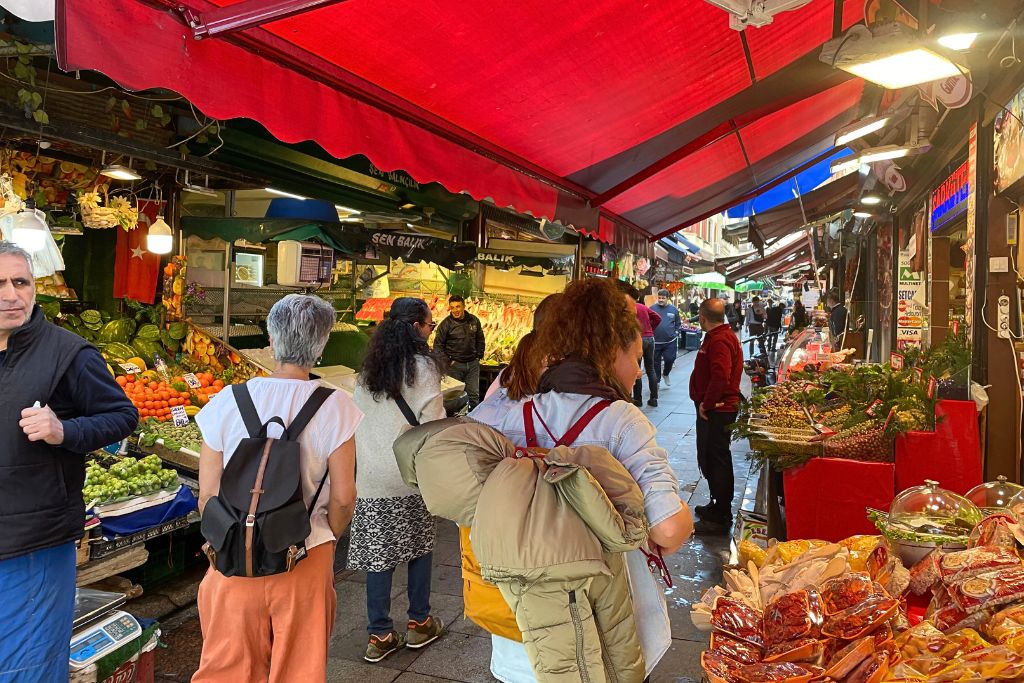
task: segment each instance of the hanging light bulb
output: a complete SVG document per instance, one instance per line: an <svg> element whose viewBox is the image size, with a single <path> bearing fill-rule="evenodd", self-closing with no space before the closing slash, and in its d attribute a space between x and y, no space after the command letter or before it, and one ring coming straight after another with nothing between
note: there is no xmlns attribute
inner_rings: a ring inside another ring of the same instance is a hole
<svg viewBox="0 0 1024 683"><path fill-rule="evenodd" d="M162 216L157 216L157 220L150 225L147 235L147 250L156 254L165 254L170 253L173 247L173 233L171 228L164 220Z"/></svg>
<svg viewBox="0 0 1024 683"><path fill-rule="evenodd" d="M31 253L43 250L47 243L48 228L45 221L45 216L41 211L34 209L31 204L14 216L11 234L11 238L14 243Z"/></svg>

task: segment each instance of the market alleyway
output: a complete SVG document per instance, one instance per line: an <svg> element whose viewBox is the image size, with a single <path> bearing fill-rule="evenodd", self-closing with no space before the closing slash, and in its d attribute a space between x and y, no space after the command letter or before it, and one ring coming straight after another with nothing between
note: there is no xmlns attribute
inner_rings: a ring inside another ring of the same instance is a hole
<svg viewBox="0 0 1024 683"><path fill-rule="evenodd" d="M423 651L403 651L378 664L371 665L361 660L366 644L363 576L344 570L344 548L339 548L337 583L337 617L329 655L328 676L329 683L430 683L434 682L487 683L494 681L489 671L490 639L487 633L463 617L462 584L457 529L452 523L439 522L434 561L432 607L449 627L448 635ZM728 561L729 539L704 539L697 537L667 561L675 586L667 591L674 645L651 677L652 682L694 683L701 680L700 653L706 647L708 636L694 629L689 616L689 606L709 587L720 582L723 563ZM662 387L658 408L644 408L651 419L658 426L658 442L667 449L684 491L684 498L692 498L691 505L707 501L707 485L698 472L696 462L695 409L687 395L687 383L696 353L679 357L671 388ZM201 641L198 619L193 608L165 624L164 641L169 647L157 651L156 681L187 682L198 665ZM748 468L740 447L733 448L737 477L736 505L753 493L747 490ZM404 566L396 572L392 613L397 623L403 617L407 607Z"/></svg>

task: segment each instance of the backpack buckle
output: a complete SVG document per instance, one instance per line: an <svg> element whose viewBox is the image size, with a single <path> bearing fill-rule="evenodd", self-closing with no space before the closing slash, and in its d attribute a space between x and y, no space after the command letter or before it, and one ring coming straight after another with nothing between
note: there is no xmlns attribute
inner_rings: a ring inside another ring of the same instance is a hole
<svg viewBox="0 0 1024 683"><path fill-rule="evenodd" d="M255 523L255 514L248 514L245 520L245 527L254 527Z"/></svg>

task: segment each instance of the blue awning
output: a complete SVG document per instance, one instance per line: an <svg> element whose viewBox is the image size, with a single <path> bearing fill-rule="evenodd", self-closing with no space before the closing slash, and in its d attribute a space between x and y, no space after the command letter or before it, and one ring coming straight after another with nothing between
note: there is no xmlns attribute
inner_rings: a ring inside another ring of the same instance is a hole
<svg viewBox="0 0 1024 683"><path fill-rule="evenodd" d="M842 148L826 159L798 174L793 178L763 193L752 200L745 202L727 210L726 215L731 219L749 217L769 210L797 197L797 188L803 194L810 192L824 183L832 176L830 167L836 160L854 154L850 148Z"/></svg>
<svg viewBox="0 0 1024 683"><path fill-rule="evenodd" d="M675 237L680 243L690 251L695 254L700 252L701 248L681 234L676 234Z"/></svg>
<svg viewBox="0 0 1024 683"><path fill-rule="evenodd" d="M673 249L684 254L696 254L701 250L697 247L680 236L676 235L677 236L664 238L659 241L660 244Z"/></svg>

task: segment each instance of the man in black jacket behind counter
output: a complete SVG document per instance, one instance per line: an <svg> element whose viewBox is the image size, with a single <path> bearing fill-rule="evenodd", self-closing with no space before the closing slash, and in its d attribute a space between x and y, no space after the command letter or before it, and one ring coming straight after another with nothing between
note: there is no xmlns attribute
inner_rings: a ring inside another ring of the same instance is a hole
<svg viewBox="0 0 1024 683"><path fill-rule="evenodd" d="M82 493L85 474L84 454L127 437L138 423L138 412L113 379L101 354L85 340L48 322L35 300L35 286L28 253L8 242L0 241L0 529L0 681L68 681L70 644L75 601L75 541L83 536L85 510Z"/></svg>
<svg viewBox="0 0 1024 683"><path fill-rule="evenodd" d="M435 336L435 349L443 353L451 363L448 375L457 380L464 381L471 408L475 408L480 402L480 362L485 356L485 339L481 324L478 318L466 311L464 298L458 295L452 295L449 300L449 315L440 323Z"/></svg>

